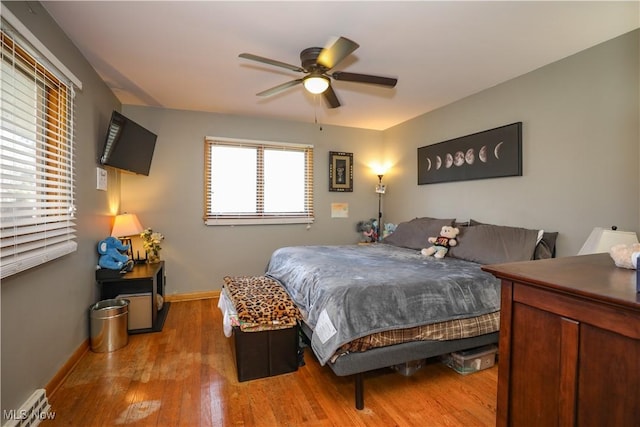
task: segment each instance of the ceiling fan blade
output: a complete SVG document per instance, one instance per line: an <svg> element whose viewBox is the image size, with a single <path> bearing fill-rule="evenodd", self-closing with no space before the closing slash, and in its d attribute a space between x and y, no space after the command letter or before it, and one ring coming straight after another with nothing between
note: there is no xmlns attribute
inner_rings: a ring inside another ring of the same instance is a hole
<svg viewBox="0 0 640 427"><path fill-rule="evenodd" d="M269 96L274 95L286 89L296 85L302 83L303 79L297 79L279 85L266 90L256 94L258 96Z"/></svg>
<svg viewBox="0 0 640 427"><path fill-rule="evenodd" d="M263 57L247 53L240 53L239 57L271 65L288 69L297 72L304 72L306 71L299 66L297 66L278 61Z"/></svg>
<svg viewBox="0 0 640 427"><path fill-rule="evenodd" d="M330 86L323 92L323 96L325 100L329 106L329 108L335 108L340 107L340 103L336 95L331 86Z"/></svg>
<svg viewBox="0 0 640 427"><path fill-rule="evenodd" d="M391 87L395 87L397 83L397 78L392 78L362 74L345 72L339 72L337 71L333 73L330 76L336 80L355 82L373 84Z"/></svg>
<svg viewBox="0 0 640 427"><path fill-rule="evenodd" d="M332 46L323 49L318 56L316 63L328 69L332 69L345 58L359 47L359 45L351 40L341 36Z"/></svg>

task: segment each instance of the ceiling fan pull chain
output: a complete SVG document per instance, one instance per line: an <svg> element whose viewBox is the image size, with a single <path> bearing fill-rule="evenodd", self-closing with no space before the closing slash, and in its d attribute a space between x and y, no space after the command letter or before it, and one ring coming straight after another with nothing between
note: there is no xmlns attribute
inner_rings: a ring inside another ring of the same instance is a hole
<svg viewBox="0 0 640 427"><path fill-rule="evenodd" d="M320 96L316 94L315 96L314 94L314 112L315 124L318 125L317 113L318 109L319 100ZM319 127L319 131L322 131L322 126L320 123Z"/></svg>

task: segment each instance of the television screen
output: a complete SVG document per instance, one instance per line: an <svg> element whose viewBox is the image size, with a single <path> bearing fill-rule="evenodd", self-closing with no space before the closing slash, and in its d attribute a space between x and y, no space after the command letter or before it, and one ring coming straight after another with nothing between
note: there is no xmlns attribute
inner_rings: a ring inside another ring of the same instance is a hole
<svg viewBox="0 0 640 427"><path fill-rule="evenodd" d="M113 111L105 139L101 157L99 161L102 165L109 166L130 172L143 175L149 175L150 167L157 137L158 136L116 111Z"/></svg>

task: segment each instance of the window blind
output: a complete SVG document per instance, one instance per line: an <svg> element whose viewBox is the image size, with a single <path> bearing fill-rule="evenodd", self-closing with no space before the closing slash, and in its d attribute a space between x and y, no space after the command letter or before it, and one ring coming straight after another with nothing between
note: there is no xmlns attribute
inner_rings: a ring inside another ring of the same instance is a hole
<svg viewBox="0 0 640 427"><path fill-rule="evenodd" d="M313 214L313 145L208 137L205 140L205 205L204 220L207 225L291 223L310 223L314 221Z"/></svg>
<svg viewBox="0 0 640 427"><path fill-rule="evenodd" d="M0 110L0 279L75 251L77 247L75 231L74 131L74 88L68 79L39 54L36 49L3 20L0 35L1 50L0 55L0 95L2 100Z"/></svg>

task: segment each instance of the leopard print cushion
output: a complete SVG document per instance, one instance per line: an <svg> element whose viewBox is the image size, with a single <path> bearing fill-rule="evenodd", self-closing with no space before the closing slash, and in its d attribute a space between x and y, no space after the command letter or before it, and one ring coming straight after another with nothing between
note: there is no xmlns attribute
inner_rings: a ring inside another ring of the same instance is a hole
<svg viewBox="0 0 640 427"><path fill-rule="evenodd" d="M225 276L223 288L236 309L242 331L290 328L297 325L297 320L301 319L300 312L282 286L276 281L264 276L241 276L233 277Z"/></svg>

